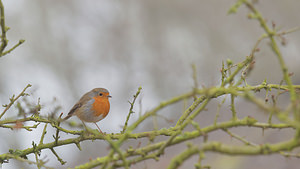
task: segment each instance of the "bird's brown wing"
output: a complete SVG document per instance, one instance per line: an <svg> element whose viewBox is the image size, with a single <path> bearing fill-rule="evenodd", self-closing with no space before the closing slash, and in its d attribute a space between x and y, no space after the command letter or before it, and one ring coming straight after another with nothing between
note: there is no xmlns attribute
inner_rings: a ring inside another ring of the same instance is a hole
<svg viewBox="0 0 300 169"><path fill-rule="evenodd" d="M76 110L77 109L81 107L83 105L79 102L75 104L69 112L67 116L61 120L64 121L68 119L73 115Z"/></svg>
<svg viewBox="0 0 300 169"><path fill-rule="evenodd" d="M90 98L86 93L85 95L81 97L81 98L72 108L69 112L67 116L61 120L63 121L69 119L70 117L74 115L75 111L83 105L86 104L87 101L91 99Z"/></svg>
<svg viewBox="0 0 300 169"><path fill-rule="evenodd" d="M69 117L69 115L72 116L76 110L82 106L83 105L79 102L75 104L69 112L68 115Z"/></svg>

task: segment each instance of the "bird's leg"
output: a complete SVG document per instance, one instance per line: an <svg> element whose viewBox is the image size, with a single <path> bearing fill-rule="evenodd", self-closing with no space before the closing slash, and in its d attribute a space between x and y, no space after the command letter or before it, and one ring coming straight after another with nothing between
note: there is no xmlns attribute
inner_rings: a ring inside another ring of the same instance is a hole
<svg viewBox="0 0 300 169"><path fill-rule="evenodd" d="M86 126L84 122L82 120L83 125L86 130L87 133L92 134L99 134L95 132ZM100 130L98 126L97 126L100 132L103 134L101 130ZM95 124L97 125L96 122Z"/></svg>
<svg viewBox="0 0 300 169"><path fill-rule="evenodd" d="M89 131L87 127L83 121L81 120L85 129L88 131Z"/></svg>
<svg viewBox="0 0 300 169"><path fill-rule="evenodd" d="M100 133L103 134L103 133L99 127L96 122L94 124L96 125Z"/></svg>

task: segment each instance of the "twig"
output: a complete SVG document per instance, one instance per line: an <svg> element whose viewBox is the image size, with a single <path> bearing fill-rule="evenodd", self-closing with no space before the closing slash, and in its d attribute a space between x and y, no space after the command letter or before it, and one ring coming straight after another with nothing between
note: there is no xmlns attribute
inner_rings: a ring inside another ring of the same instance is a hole
<svg viewBox="0 0 300 169"><path fill-rule="evenodd" d="M193 95L195 101L197 99L196 92L195 91L196 91L198 87L197 72L196 65L194 64L192 64L193 76L194 86L194 97Z"/></svg>
<svg viewBox="0 0 300 169"><path fill-rule="evenodd" d="M118 142L113 142L113 141L109 139L111 138L105 140L108 141L111 146L112 149L119 154L120 157L124 164L124 168L127 169L129 169L129 164L124 155L123 156L123 152L120 150Z"/></svg>
<svg viewBox="0 0 300 169"><path fill-rule="evenodd" d="M1 39L0 54L1 54L0 57L1 57L4 50L7 45L8 41L6 37L6 33L7 29L5 23L5 18L4 7L2 1L3 0L0 0L0 12L1 16L0 19L1 31L2 35L1 33Z"/></svg>
<svg viewBox="0 0 300 169"><path fill-rule="evenodd" d="M63 159L59 157L55 150L53 149L55 148L50 148L51 152L55 155L58 161L63 165L67 162L65 161L63 161Z"/></svg>
<svg viewBox="0 0 300 169"><path fill-rule="evenodd" d="M187 149L175 157L174 157L170 163L170 165L166 168L169 169L176 169L186 160L196 153L199 153L199 149L198 147L193 145L189 145Z"/></svg>
<svg viewBox="0 0 300 169"><path fill-rule="evenodd" d="M128 123L130 116L130 115L134 113L133 108L136 100L138 96L139 95L142 88L140 87L139 87L137 92L136 93L133 97L134 97L132 102L128 102L130 103L130 109L126 119L125 124L121 133L124 133L127 128Z"/></svg>
<svg viewBox="0 0 300 169"><path fill-rule="evenodd" d="M281 52L274 38L274 37L276 34L275 30L271 30L267 25L260 12L254 7L252 3L251 4L248 0L244 0L243 2L250 10L255 16L255 17L259 22L261 26L265 31L268 35L269 38L271 42L271 47L274 53L275 53L280 64L281 69L283 74L284 79L287 84L289 89L291 102L293 103L293 109L294 115L297 120L300 120L300 112L297 112L297 104L296 102L298 97L295 91L293 84L289 75L288 69L286 65Z"/></svg>
<svg viewBox="0 0 300 169"><path fill-rule="evenodd" d="M10 98L10 103L7 105L3 105L6 107L2 113L1 112L0 119L1 119L8 109L13 105L16 100L17 100L22 96L26 95L25 92L27 88L31 87L31 84L28 84L19 95L15 98L13 94L12 98Z"/></svg>
<svg viewBox="0 0 300 169"><path fill-rule="evenodd" d="M48 123L46 123L43 130L42 135L40 140L39 145L43 144L44 138L45 134L46 136L47 131L46 131Z"/></svg>
<svg viewBox="0 0 300 169"><path fill-rule="evenodd" d="M38 155L36 151L34 154L35 155L36 165L38 169L41 169L40 160L38 159Z"/></svg>
<svg viewBox="0 0 300 169"><path fill-rule="evenodd" d="M16 44L10 49L6 51L1 53L0 56L1 57L11 52L19 46L25 42L25 40L21 39L22 40L18 40L20 41Z"/></svg>
<svg viewBox="0 0 300 169"><path fill-rule="evenodd" d="M54 137L56 144L58 142L59 138L60 138L59 133L60 130L57 128L56 131L56 135L54 136L53 134L53 139ZM60 124L60 120L63 114L62 112L59 117L59 118L57 126L61 125ZM84 124L84 123L83 122L83 124Z"/></svg>
<svg viewBox="0 0 300 169"><path fill-rule="evenodd" d="M249 141L248 141L245 139L229 131L228 129L224 128L222 130L227 133L232 137L233 137L242 142L246 145L254 146L258 146L256 145L258 144L252 143Z"/></svg>
<svg viewBox="0 0 300 169"><path fill-rule="evenodd" d="M25 159L21 157L14 155L9 155L11 159L12 158L15 159L21 162L25 162L25 163L38 165L38 163L33 161L31 161L27 159ZM42 165L39 161L39 165L47 169L53 169L55 168L45 166L44 164L45 162L42 163Z"/></svg>
<svg viewBox="0 0 300 169"><path fill-rule="evenodd" d="M197 106L205 100L206 100L206 96L202 96L198 98L197 98L190 107L186 109L186 110L182 115L177 122L176 126L178 126L182 124L192 112L193 111L197 108ZM197 92L198 94L198 91Z"/></svg>
<svg viewBox="0 0 300 169"><path fill-rule="evenodd" d="M237 63L237 67L230 76L227 77L221 85L221 87L223 87L227 84L232 82L235 76L246 66L250 63L252 62L253 58L254 57L248 56L247 56L245 60L242 62L238 64Z"/></svg>
<svg viewBox="0 0 300 169"><path fill-rule="evenodd" d="M232 114L232 119L235 120L237 119L237 116L236 113L237 115L235 107L235 101L234 103L235 99L236 96L232 94L230 95L231 97L231 105L230 103Z"/></svg>
<svg viewBox="0 0 300 169"><path fill-rule="evenodd" d="M227 94L222 101L220 102L222 103L219 103L217 108L216 115L214 121L214 125L216 125L218 120L219 114L220 116L220 112L221 106L225 103L227 96Z"/></svg>

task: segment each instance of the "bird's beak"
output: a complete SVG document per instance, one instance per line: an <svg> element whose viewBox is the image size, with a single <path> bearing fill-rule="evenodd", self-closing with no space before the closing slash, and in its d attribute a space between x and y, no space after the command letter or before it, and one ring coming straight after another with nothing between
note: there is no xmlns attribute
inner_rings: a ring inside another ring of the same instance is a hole
<svg viewBox="0 0 300 169"><path fill-rule="evenodd" d="M109 95L106 97L111 98L113 97Z"/></svg>

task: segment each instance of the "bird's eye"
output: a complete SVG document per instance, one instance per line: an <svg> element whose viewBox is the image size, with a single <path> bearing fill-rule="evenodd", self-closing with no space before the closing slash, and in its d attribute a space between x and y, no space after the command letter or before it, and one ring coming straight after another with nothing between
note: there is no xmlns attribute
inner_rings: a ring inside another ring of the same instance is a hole
<svg viewBox="0 0 300 169"><path fill-rule="evenodd" d="M103 93L99 93L99 96L103 96Z"/></svg>

